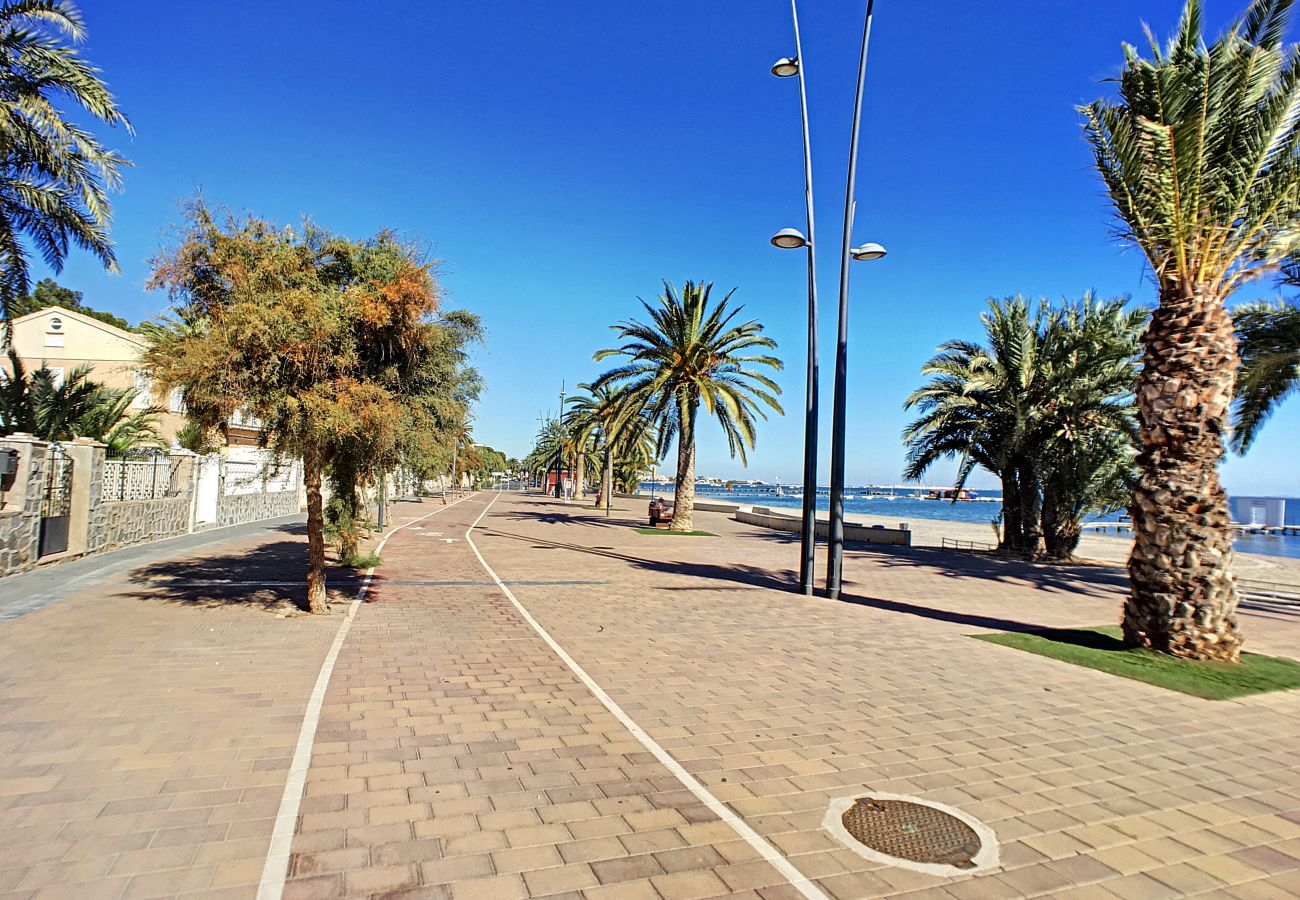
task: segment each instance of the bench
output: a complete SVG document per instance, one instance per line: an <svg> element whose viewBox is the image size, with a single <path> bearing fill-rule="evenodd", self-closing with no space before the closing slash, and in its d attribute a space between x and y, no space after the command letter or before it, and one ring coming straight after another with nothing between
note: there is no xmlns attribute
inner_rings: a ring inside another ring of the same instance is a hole
<svg viewBox="0 0 1300 900"><path fill-rule="evenodd" d="M673 504L665 502L657 498L650 502L648 509L648 516L649 526L657 528L662 523L670 523L673 515Z"/></svg>

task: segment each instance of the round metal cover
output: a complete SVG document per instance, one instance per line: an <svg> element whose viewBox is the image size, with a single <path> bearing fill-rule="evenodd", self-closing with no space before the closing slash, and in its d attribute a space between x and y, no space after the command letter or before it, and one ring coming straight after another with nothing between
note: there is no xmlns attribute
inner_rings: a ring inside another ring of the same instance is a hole
<svg viewBox="0 0 1300 900"><path fill-rule="evenodd" d="M970 869L976 866L975 859L982 847L981 837L970 825L955 816L931 806L900 800L873 798L859 798L842 814L842 824L851 836L871 849L888 856L917 863L952 866L958 869Z"/></svg>

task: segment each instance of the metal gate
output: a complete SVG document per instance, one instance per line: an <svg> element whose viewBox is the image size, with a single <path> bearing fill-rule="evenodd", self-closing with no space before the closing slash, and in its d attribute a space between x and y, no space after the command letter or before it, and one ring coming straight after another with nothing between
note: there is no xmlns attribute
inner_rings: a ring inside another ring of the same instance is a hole
<svg viewBox="0 0 1300 900"><path fill-rule="evenodd" d="M69 528L72 502L73 462L59 444L51 444L47 451L47 479L41 507L41 520L39 553L41 557L66 551L68 547Z"/></svg>

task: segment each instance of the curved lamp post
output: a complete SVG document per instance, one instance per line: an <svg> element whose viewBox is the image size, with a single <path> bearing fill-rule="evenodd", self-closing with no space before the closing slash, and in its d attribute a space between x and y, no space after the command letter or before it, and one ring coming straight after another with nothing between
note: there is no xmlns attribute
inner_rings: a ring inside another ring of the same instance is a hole
<svg viewBox="0 0 1300 900"><path fill-rule="evenodd" d="M837 346L834 385L826 595L835 600L841 593L844 519L843 500L845 465L849 265L851 259L872 260L885 256L885 249L877 244L865 244L855 249L850 247L856 203L854 199L862 102L874 0L867 0L858 74L848 165L840 273Z"/></svg>
<svg viewBox="0 0 1300 900"><path fill-rule="evenodd" d="M798 77L803 140L807 237L794 229L782 229L770 241L781 249L807 249L808 282L808 327L803 482L801 526L800 590L805 596L814 594L816 489L817 471L819 364L817 342L818 315L815 270L815 234L811 150L805 77L796 0L791 0L791 6L796 56L780 58L771 68L772 74L779 78Z"/></svg>

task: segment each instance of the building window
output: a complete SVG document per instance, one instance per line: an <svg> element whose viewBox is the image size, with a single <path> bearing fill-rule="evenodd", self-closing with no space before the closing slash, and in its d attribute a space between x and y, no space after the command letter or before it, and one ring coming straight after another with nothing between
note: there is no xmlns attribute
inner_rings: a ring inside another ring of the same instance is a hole
<svg viewBox="0 0 1300 900"><path fill-rule="evenodd" d="M136 395L132 403L133 407L140 409L147 408L152 405L152 396L153 390L152 381L146 373L137 370L134 374L134 384Z"/></svg>
<svg viewBox="0 0 1300 900"><path fill-rule="evenodd" d="M56 347L61 348L65 346L65 335L61 332L56 332L52 331L45 334L44 346L49 347Z"/></svg>

